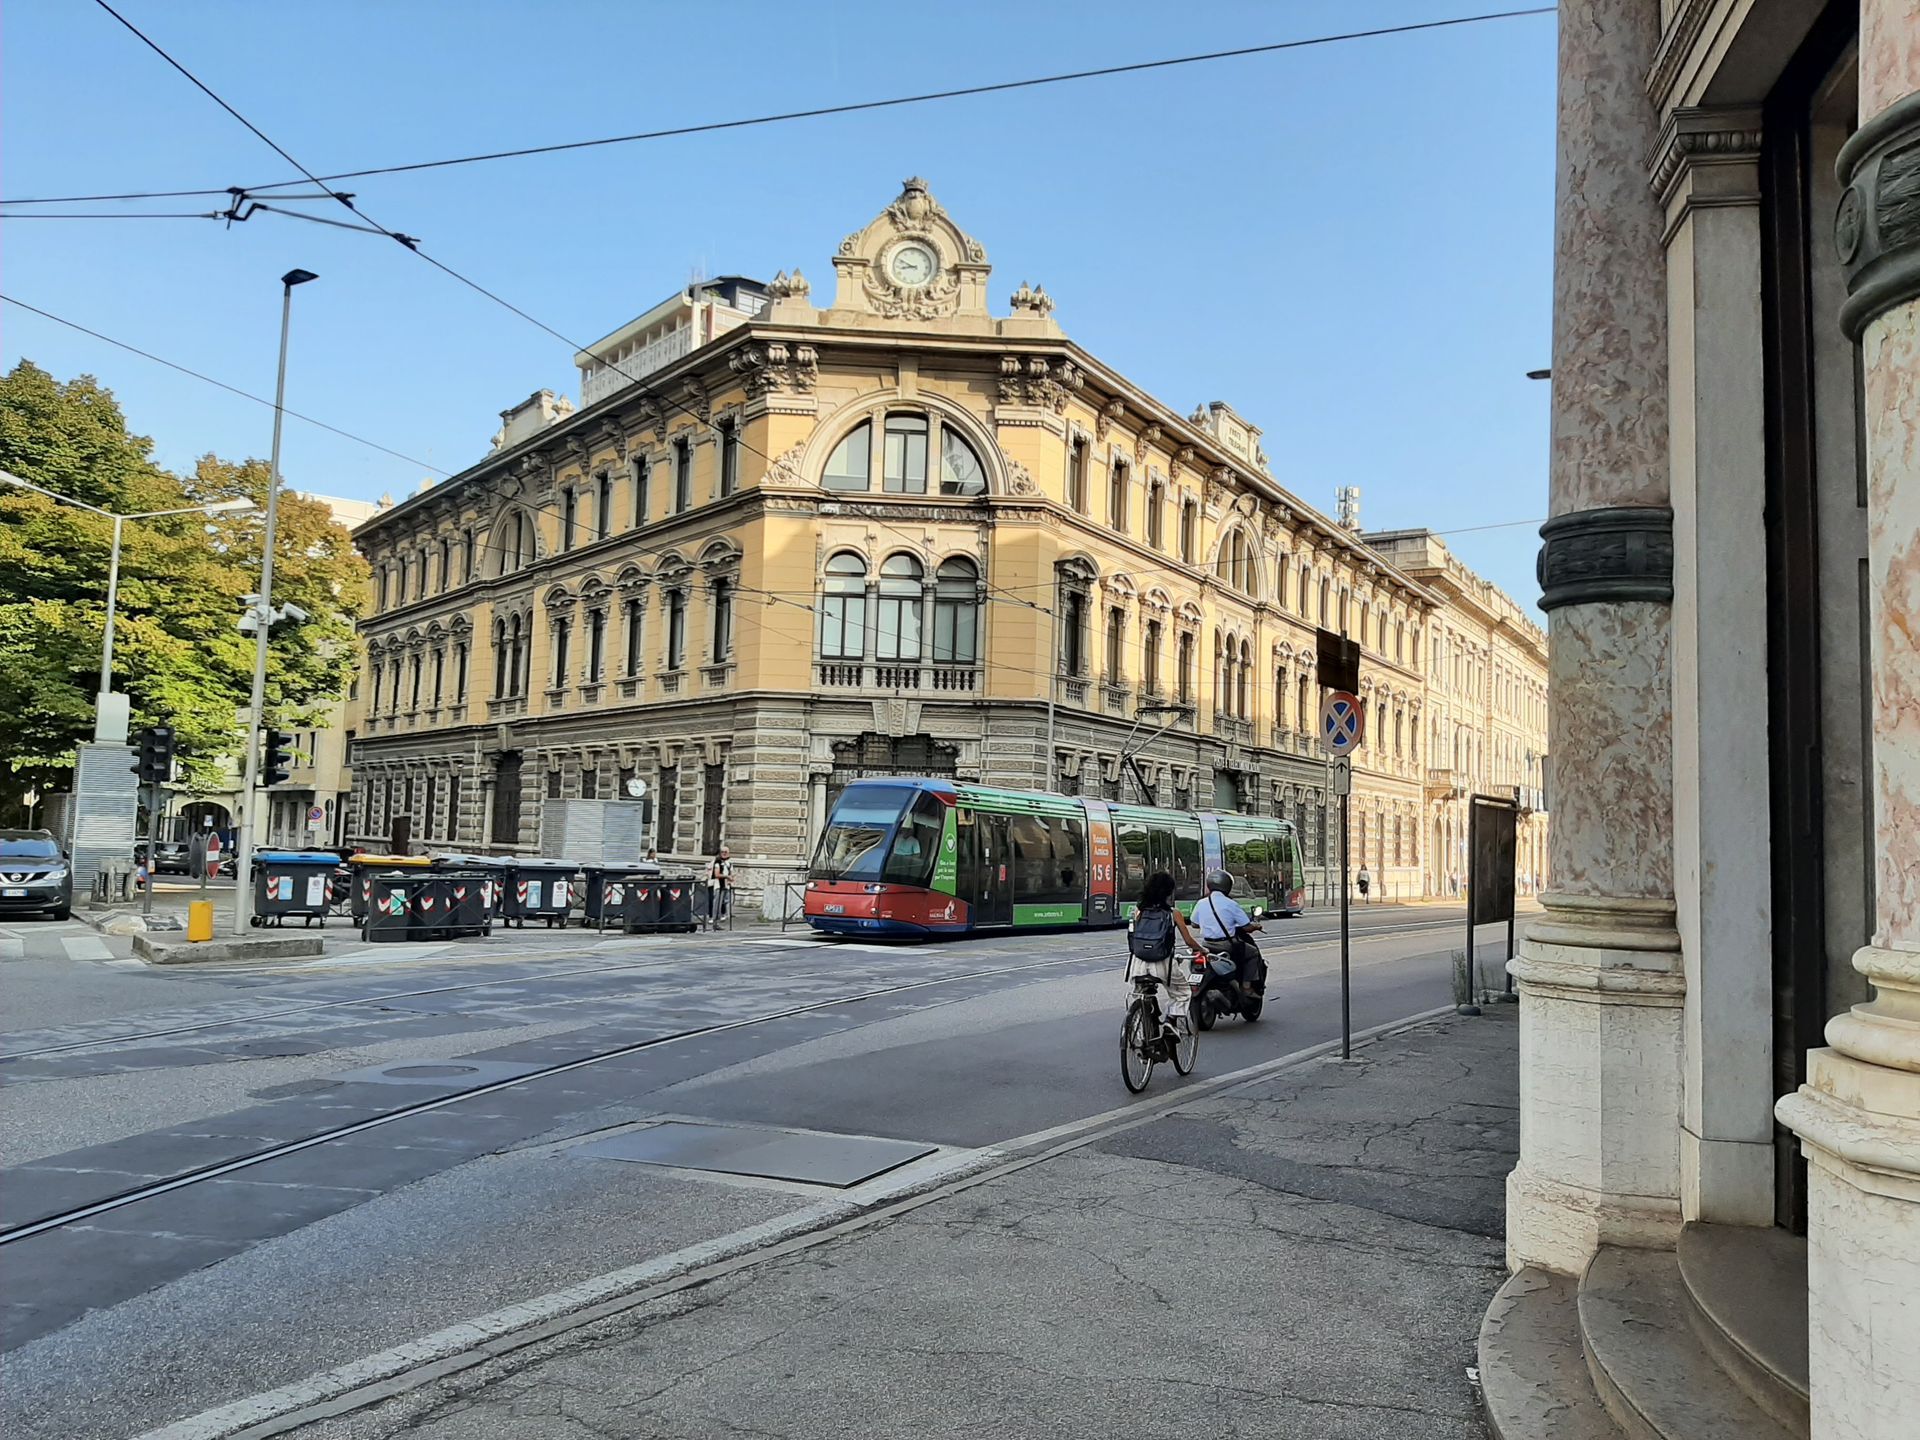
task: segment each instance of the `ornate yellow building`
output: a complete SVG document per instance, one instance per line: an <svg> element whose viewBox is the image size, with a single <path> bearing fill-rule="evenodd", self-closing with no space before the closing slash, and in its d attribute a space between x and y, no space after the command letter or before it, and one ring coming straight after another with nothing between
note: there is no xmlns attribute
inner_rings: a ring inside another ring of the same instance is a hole
<svg viewBox="0 0 1920 1440"><path fill-rule="evenodd" d="M1475 783L1523 785L1544 747L1544 638L1511 601L1466 571L1423 531L1367 542L1284 491L1271 475L1258 430L1222 402L1179 414L1065 338L1046 292L1021 284L1004 318L988 313L986 253L917 181L835 253L833 302L819 307L799 270L761 286L735 277L698 286L578 356L587 405L576 413L544 392L507 414L493 452L469 470L378 515L355 533L377 576L354 751L353 836L384 843L402 817L414 843L535 850L543 798L654 796L660 852L695 856L728 844L754 879L803 867L834 790L854 777L898 771L1137 798L1130 750L1158 803L1280 814L1298 820L1313 875L1332 853L1313 664L1316 625L1357 638L1372 732L1355 765L1354 844L1382 894L1441 889L1456 771ZM1475 656L1459 674L1431 654Z"/></svg>

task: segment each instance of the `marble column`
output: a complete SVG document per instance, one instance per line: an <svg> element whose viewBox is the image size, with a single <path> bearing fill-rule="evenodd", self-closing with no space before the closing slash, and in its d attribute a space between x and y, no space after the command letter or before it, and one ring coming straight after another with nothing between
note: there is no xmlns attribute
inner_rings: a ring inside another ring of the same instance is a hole
<svg viewBox="0 0 1920 1440"><path fill-rule="evenodd" d="M1650 178L1666 212L1671 481L1674 513L1674 784L1675 884L1685 977L1682 1126L1679 1133L1682 1210L1689 1220L1771 1226L1774 1213L1772 878L1769 849L1750 842L1772 826L1768 714L1768 608L1765 523L1767 456L1764 375L1756 359L1764 350L1760 159L1761 115L1757 108L1679 108L1668 117L1649 159Z"/></svg>
<svg viewBox="0 0 1920 1440"><path fill-rule="evenodd" d="M1642 85L1659 41L1659 0L1570 0L1560 11L1550 519L1543 528L1540 574L1549 621L1552 885L1512 964L1521 1001L1521 1159L1508 1181L1508 1264L1577 1273L1599 1244L1664 1245L1678 1236L1683 976L1675 918L1673 877L1672 676L1672 511L1669 505L1667 300L1662 215L1644 167L1659 127Z"/></svg>
<svg viewBox="0 0 1920 1440"><path fill-rule="evenodd" d="M1808 1234L1812 1437L1816 1440L1887 1440L1911 1434L1920 1406L1920 565L1920 0L1863 0L1860 47L1860 128L1840 151L1837 169L1843 191L1835 219L1835 243L1849 283L1840 325L1860 345L1868 524L1875 930L1852 963L1873 985L1874 998L1827 1024L1828 1047L1809 1054L1806 1084L1776 1106L1779 1118L1799 1135L1808 1163Z"/></svg>

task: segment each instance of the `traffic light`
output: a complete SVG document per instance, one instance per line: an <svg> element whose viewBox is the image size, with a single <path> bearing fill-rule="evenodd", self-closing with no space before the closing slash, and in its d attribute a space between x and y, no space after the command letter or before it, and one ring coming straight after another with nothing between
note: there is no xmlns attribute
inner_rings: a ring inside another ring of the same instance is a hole
<svg viewBox="0 0 1920 1440"><path fill-rule="evenodd" d="M269 728L262 733L262 748L261 783L267 787L289 780L293 761L295 737L291 732Z"/></svg>
<svg viewBox="0 0 1920 1440"><path fill-rule="evenodd" d="M148 726L139 733L137 760L130 768L144 784L163 784L171 779L174 756L175 736L171 726Z"/></svg>

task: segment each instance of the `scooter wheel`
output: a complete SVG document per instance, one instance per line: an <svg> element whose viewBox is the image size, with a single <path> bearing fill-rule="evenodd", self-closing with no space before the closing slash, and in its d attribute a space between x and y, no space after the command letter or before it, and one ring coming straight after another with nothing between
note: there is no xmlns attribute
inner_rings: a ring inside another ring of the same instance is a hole
<svg viewBox="0 0 1920 1440"><path fill-rule="evenodd" d="M1206 997L1198 997L1191 1003L1190 1010L1192 1018L1201 1031L1209 1031L1213 1028L1216 1017L1214 1009Z"/></svg>
<svg viewBox="0 0 1920 1440"><path fill-rule="evenodd" d="M1250 1024L1259 1020L1263 1009L1263 997L1254 997L1246 1002L1242 1007L1241 1014L1244 1021Z"/></svg>

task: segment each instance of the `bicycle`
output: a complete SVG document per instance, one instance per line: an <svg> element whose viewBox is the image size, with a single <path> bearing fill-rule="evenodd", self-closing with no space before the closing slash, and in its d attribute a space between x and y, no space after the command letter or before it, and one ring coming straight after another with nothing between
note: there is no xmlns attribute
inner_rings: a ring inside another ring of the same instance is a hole
<svg viewBox="0 0 1920 1440"><path fill-rule="evenodd" d="M1189 1013L1162 1017L1159 994L1172 964L1184 963L1180 956L1164 962L1143 961L1130 956L1126 974L1134 992L1123 1022L1121 1042L1122 1079L1130 1093L1139 1094L1148 1086L1156 1063L1169 1059L1180 1076L1192 1074L1197 1058L1198 1034Z"/></svg>

